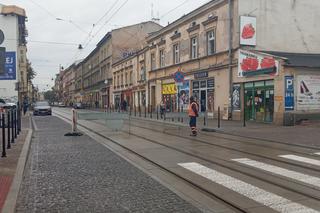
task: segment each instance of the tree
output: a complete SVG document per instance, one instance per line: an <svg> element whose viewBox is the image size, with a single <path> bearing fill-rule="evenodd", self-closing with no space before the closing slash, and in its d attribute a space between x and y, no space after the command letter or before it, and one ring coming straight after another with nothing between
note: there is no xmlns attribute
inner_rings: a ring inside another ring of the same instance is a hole
<svg viewBox="0 0 320 213"><path fill-rule="evenodd" d="M29 82L35 78L36 74L36 73L32 67L32 66L31 62L28 62L27 67L27 78Z"/></svg>
<svg viewBox="0 0 320 213"><path fill-rule="evenodd" d="M45 100L49 101L51 103L55 102L56 98L55 97L55 92L51 90L44 92L44 96Z"/></svg>

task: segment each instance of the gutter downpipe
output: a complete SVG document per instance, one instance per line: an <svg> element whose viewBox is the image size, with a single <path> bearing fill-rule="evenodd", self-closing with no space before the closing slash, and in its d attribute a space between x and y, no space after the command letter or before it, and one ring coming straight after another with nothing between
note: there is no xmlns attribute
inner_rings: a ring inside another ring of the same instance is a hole
<svg viewBox="0 0 320 213"><path fill-rule="evenodd" d="M229 10L228 14L229 24L229 30L228 35L229 33L229 48L228 52L229 60L228 66L229 76L229 110L228 120L232 120L232 114L233 108L232 104L233 100L232 96L233 92L233 80L232 63L232 39L233 41L232 32L232 0L228 0Z"/></svg>

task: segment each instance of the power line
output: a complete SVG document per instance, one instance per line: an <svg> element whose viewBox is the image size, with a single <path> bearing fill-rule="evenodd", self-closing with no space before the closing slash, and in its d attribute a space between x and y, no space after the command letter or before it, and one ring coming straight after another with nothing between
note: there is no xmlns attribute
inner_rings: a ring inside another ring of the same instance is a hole
<svg viewBox="0 0 320 213"><path fill-rule="evenodd" d="M59 45L68 45L73 46L78 45L80 44L74 43L61 42L51 41L47 41L31 40L27 40L28 43L39 43L44 44ZM8 38L4 40L13 40L18 41L18 39L12 39Z"/></svg>
<svg viewBox="0 0 320 213"><path fill-rule="evenodd" d="M161 16L160 19L164 18L166 16L175 10L179 8L191 0L185 0L185 1L178 5L174 8L170 10Z"/></svg>

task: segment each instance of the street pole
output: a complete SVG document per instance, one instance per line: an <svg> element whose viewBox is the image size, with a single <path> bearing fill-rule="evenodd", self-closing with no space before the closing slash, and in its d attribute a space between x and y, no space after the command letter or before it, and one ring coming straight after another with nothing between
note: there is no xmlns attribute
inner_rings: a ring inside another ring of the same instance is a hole
<svg viewBox="0 0 320 213"><path fill-rule="evenodd" d="M2 129L2 157L6 157L6 151L5 136L5 114L3 113L1 113L1 117Z"/></svg>

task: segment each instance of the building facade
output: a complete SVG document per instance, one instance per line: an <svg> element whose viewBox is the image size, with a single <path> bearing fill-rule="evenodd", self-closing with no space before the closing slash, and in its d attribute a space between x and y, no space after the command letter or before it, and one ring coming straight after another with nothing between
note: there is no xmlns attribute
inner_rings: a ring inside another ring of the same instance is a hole
<svg viewBox="0 0 320 213"><path fill-rule="evenodd" d="M114 93L112 69L113 63L134 54L143 47L146 46L146 42L145 38L149 33L157 31L163 27L153 22L144 22L142 23L113 30L105 35L100 41L92 52L81 62L77 66L75 77L76 79L75 91L78 100L82 101L83 104L88 107L107 108L114 105L116 96Z"/></svg>
<svg viewBox="0 0 320 213"><path fill-rule="evenodd" d="M301 79L292 76L293 65L289 70L290 63L295 64L298 58L304 58L306 62L299 65L313 72L312 79L317 78L318 63L312 63L318 56L320 49L319 40L314 40L314 35L319 34L320 28L314 28L318 15L315 11L320 8L319 2L308 1L308 3L294 2L287 0L280 3L273 1L261 1L233 0L230 5L227 0L216 0L208 3L186 15L148 37L149 49L146 54L146 64L148 76L147 94L148 104L154 106L164 102L167 111L177 111L188 106L188 97L192 95L198 100L201 112L208 112L209 116L216 116L219 108L224 119L230 119L239 120L243 119L283 124L286 118L286 100L285 81L290 76L299 81L294 80L296 90L292 95L294 104L299 106L299 95ZM292 108L291 111L305 115L309 112L299 110L299 108ZM319 103L317 107L313 106L308 108L314 112L320 112ZM288 29L282 34L283 24L288 25ZM304 19L304 13L308 13L310 19ZM286 55L282 52L294 53L295 55ZM181 76L185 77L183 81L179 82ZM300 17L298 21L291 17ZM313 100L320 98L314 95ZM282 23L278 20L286 20Z"/></svg>
<svg viewBox="0 0 320 213"><path fill-rule="evenodd" d="M25 24L26 20L26 15L25 10L19 7L12 5L8 6L0 4L0 29L2 34L4 38L0 47L4 48L6 49L1 49L4 51L5 63L5 69L3 73L0 73L0 96L11 99L17 101L19 100L22 101L22 95L26 95L28 86L27 75L26 44L26 40L27 32Z"/></svg>

